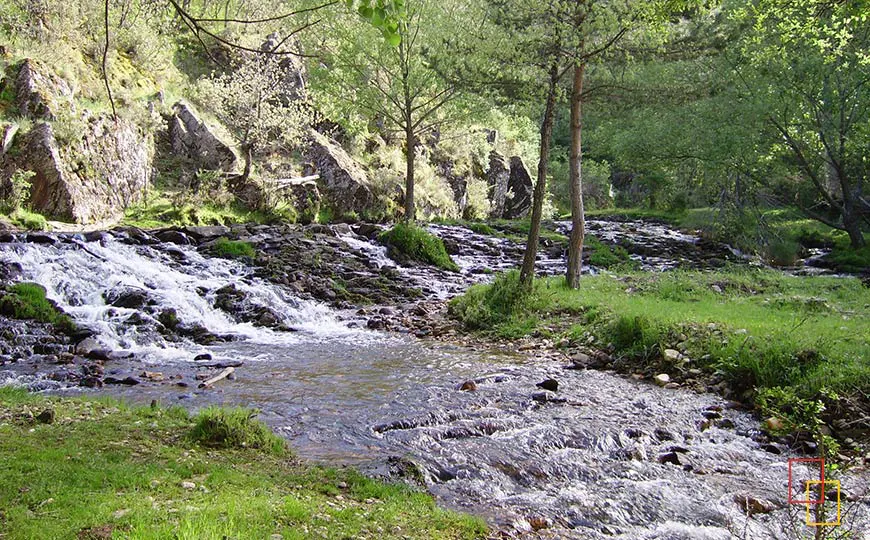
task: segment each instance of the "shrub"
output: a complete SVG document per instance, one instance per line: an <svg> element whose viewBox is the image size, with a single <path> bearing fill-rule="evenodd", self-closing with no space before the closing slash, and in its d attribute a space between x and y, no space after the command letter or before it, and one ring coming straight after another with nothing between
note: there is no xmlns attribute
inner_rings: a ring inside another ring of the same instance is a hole
<svg viewBox="0 0 870 540"><path fill-rule="evenodd" d="M250 243L242 241L233 241L221 236L211 248L217 256L227 258L239 258L243 257L254 258L256 254L254 247Z"/></svg>
<svg viewBox="0 0 870 540"><path fill-rule="evenodd" d="M10 214L10 221L16 226L22 229L31 230L29 231L46 230L48 227L47 220L43 215L22 209L18 209Z"/></svg>
<svg viewBox="0 0 870 540"><path fill-rule="evenodd" d="M239 448L260 449L272 454L281 455L286 453L286 445L284 440L276 435L261 421L256 418L259 412L243 408L232 408L210 407L200 411L195 420L195 424L190 434L190 438L204 446L216 448Z"/></svg>
<svg viewBox="0 0 870 540"><path fill-rule="evenodd" d="M0 205L5 213L13 213L23 208L26 201L30 195L31 185L30 179L35 176L34 172L27 170L23 170L17 169L11 176L8 183L5 187Z"/></svg>
<svg viewBox="0 0 870 540"><path fill-rule="evenodd" d="M381 234L378 239L387 246L390 257L400 261L415 261L433 265L439 268L451 271L459 271L458 267L448 254L442 240L419 227L407 224L398 224L388 231Z"/></svg>
<svg viewBox="0 0 870 540"><path fill-rule="evenodd" d="M24 283L16 284L6 288L6 293L0 299L0 313L10 318L36 321L53 324L65 331L72 331L75 327L71 319L60 311L46 296L46 289L37 283Z"/></svg>
<svg viewBox="0 0 870 540"><path fill-rule="evenodd" d="M605 331L607 336L612 343L616 352L628 356L648 360L659 355L665 331L657 324L644 316L618 316L610 323Z"/></svg>
<svg viewBox="0 0 870 540"><path fill-rule="evenodd" d="M765 259L775 266L793 266L797 262L800 246L797 242L790 240L779 239L771 241L765 248L764 255Z"/></svg>
<svg viewBox="0 0 870 540"><path fill-rule="evenodd" d="M462 321L465 326L470 329L490 329L497 325L503 324L514 318L522 316L523 312L528 306L534 292L524 289L520 284L518 271L514 270L509 272L499 275L491 285L478 285L470 288L465 295L455 298L450 304L450 313ZM527 327L528 321L521 321L517 328Z"/></svg>

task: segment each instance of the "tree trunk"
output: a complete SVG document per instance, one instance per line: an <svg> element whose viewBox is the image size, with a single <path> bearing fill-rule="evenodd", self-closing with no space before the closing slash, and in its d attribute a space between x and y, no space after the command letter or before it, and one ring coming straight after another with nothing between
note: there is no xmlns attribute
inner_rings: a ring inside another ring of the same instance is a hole
<svg viewBox="0 0 870 540"><path fill-rule="evenodd" d="M246 183L250 176L251 171L252 167L252 159L253 161L252 152L253 152L251 143L243 143L241 148L243 153L244 165L243 171L240 180L239 184L242 185Z"/></svg>
<svg viewBox="0 0 870 540"><path fill-rule="evenodd" d="M405 213L404 220L408 223L414 223L416 218L415 213L414 184L415 137L412 129L408 128L406 131L406 175L405 198Z"/></svg>
<svg viewBox="0 0 870 540"><path fill-rule="evenodd" d="M844 185L843 201L842 216L844 228L850 239L851 247L857 249L866 246L866 243L862 229L861 219L856 201L857 195L850 189Z"/></svg>
<svg viewBox="0 0 870 540"><path fill-rule="evenodd" d="M570 236L566 280L569 287L575 289L579 288L582 262L582 254L585 235L585 221L582 190L581 163L582 155L582 97L585 63L580 63L575 66L571 99L571 132L570 171L571 195L572 230Z"/></svg>
<svg viewBox="0 0 870 540"><path fill-rule="evenodd" d="M545 110L540 132L540 149L536 183L534 189L530 228L520 276L521 287L530 288L534 278L544 200L554 119L557 87L559 77L558 67L555 63L551 66L550 75L550 81Z"/></svg>

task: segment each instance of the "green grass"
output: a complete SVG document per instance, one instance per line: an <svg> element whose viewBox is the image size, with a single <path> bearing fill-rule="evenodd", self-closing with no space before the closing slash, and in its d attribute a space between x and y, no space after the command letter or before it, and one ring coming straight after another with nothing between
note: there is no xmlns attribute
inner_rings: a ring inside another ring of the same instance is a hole
<svg viewBox="0 0 870 540"><path fill-rule="evenodd" d="M451 313L470 328L489 332L501 337L514 338L545 328L554 328L570 339L593 335L595 347L611 349L614 354L644 361L659 358L663 348L683 348L706 369L719 371L740 390L790 386L803 398L817 397L824 388L843 394L870 393L870 310L870 290L854 278L814 277L793 277L766 270L735 269L721 272L673 272L661 274L630 273L620 277L604 275L582 277L580 290L566 289L562 277L537 281L531 293L516 292L516 273L500 276L494 285L476 286L450 304Z"/></svg>
<svg viewBox="0 0 870 540"><path fill-rule="evenodd" d="M17 209L9 215L10 222L15 226L21 229L36 231L46 230L48 227L46 218L42 215L25 209Z"/></svg>
<svg viewBox="0 0 870 540"><path fill-rule="evenodd" d="M252 244L242 241L236 241L230 240L224 237L220 237L211 248L217 256L227 258L243 258L241 257L254 258L256 255L256 250Z"/></svg>
<svg viewBox="0 0 870 540"><path fill-rule="evenodd" d="M278 209L271 213L247 209L237 204L223 205L205 204L201 205L187 204L177 206L169 199L163 196L159 196L145 204L132 206L127 209L122 224L145 229L151 229L172 226L193 226L226 225L245 223L273 224L283 221L295 221L295 210L289 207Z"/></svg>
<svg viewBox="0 0 870 540"><path fill-rule="evenodd" d="M60 329L68 331L73 330L75 326L71 319L60 311L47 299L45 288L38 284L23 282L6 287L0 298L0 314L16 319L37 321L56 325Z"/></svg>
<svg viewBox="0 0 870 540"><path fill-rule="evenodd" d="M391 229L380 234L379 240L387 246L391 257L401 261L411 261L429 264L448 271L459 271L458 267L447 252L442 240L417 226L405 224L397 224Z"/></svg>
<svg viewBox="0 0 870 540"><path fill-rule="evenodd" d="M191 432L191 439L202 445L217 448L246 448L267 450L277 455L283 455L286 449L284 439L277 436L263 423L256 419L257 412L242 408L232 408L210 407L199 412L195 419L195 424Z"/></svg>
<svg viewBox="0 0 870 540"><path fill-rule="evenodd" d="M118 402L33 396L19 390L0 388L0 535L10 540L36 538L75 538L86 529L111 531L112 537L138 539L183 539L268 538L277 533L287 540L316 537L340 539L353 537L459 539L485 538L487 530L481 520L437 508L430 496L405 486L386 484L370 480L350 469L330 469L304 464L293 458L258 449L246 448L216 449L193 443L189 435L196 425L182 408L132 408ZM32 419L48 407L55 411L54 424L42 424Z"/></svg>

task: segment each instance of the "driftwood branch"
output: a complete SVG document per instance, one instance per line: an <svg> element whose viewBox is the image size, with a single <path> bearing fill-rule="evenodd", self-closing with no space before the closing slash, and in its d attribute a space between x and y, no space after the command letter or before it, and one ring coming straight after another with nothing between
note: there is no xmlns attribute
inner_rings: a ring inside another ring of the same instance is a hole
<svg viewBox="0 0 870 540"><path fill-rule="evenodd" d="M207 388L211 386L215 383L220 381L226 378L230 375L234 373L235 368L231 367L226 367L222 372L215 376L200 383L199 388Z"/></svg>

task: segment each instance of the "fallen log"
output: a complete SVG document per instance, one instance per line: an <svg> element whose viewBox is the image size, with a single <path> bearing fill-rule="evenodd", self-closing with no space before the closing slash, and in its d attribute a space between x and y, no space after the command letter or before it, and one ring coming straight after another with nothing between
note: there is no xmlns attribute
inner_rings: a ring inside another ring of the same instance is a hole
<svg viewBox="0 0 870 540"><path fill-rule="evenodd" d="M244 365L244 361L229 361L225 362L217 362L205 364L197 364L193 367L200 368L222 369L227 368L236 368L240 367Z"/></svg>
<svg viewBox="0 0 870 540"><path fill-rule="evenodd" d="M228 367L217 375L199 384L199 388L205 388L209 387L215 383L226 378L234 372L236 368Z"/></svg>

